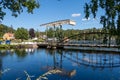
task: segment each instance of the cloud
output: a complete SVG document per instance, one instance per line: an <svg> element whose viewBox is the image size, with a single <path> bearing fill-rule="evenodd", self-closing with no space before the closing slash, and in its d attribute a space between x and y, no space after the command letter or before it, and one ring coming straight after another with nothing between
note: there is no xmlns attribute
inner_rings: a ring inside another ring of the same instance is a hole
<svg viewBox="0 0 120 80"><path fill-rule="evenodd" d="M78 17L82 15L79 13L75 13L70 16L74 17Z"/></svg>
<svg viewBox="0 0 120 80"><path fill-rule="evenodd" d="M89 21L90 19L91 18L86 19L88 18L83 18L82 21Z"/></svg>

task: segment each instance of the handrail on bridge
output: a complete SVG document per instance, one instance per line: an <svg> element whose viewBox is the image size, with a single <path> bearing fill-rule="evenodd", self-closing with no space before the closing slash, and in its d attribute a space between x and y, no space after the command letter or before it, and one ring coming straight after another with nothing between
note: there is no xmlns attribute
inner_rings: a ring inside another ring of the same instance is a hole
<svg viewBox="0 0 120 80"><path fill-rule="evenodd" d="M72 35L58 42L61 43L67 40L68 39L69 39L76 36L82 35L95 34L110 34L107 32L83 32L78 34Z"/></svg>

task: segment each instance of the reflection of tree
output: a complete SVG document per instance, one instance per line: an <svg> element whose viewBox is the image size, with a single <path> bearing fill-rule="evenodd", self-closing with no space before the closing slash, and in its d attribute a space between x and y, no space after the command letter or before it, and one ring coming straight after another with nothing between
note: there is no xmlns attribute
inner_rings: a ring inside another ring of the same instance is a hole
<svg viewBox="0 0 120 80"><path fill-rule="evenodd" d="M56 50L52 50L48 49L47 51L46 49L46 53L50 55L54 55L55 51Z"/></svg>
<svg viewBox="0 0 120 80"><path fill-rule="evenodd" d="M0 50L0 80L1 80L2 72L1 74L2 66L2 52Z"/></svg>
<svg viewBox="0 0 120 80"><path fill-rule="evenodd" d="M0 55L0 70L1 72L2 68L2 57ZM1 80L1 77L2 73L0 72L0 79Z"/></svg>
<svg viewBox="0 0 120 80"><path fill-rule="evenodd" d="M2 64L2 58L6 56L7 55L11 55L12 56L14 52L13 50L0 50L0 80L1 80L1 77L4 72L7 72L7 68L6 70L2 70L2 66L3 62Z"/></svg>
<svg viewBox="0 0 120 80"><path fill-rule="evenodd" d="M0 57L6 56L6 50L1 50L0 53Z"/></svg>
<svg viewBox="0 0 120 80"><path fill-rule="evenodd" d="M19 49L15 50L16 53L15 54L19 57L23 58L27 56L27 54L25 50L26 49L22 49L18 50Z"/></svg>
<svg viewBox="0 0 120 80"><path fill-rule="evenodd" d="M2 74L8 71L9 69L2 70L2 65L3 63L2 58L6 56L7 55L11 55L12 56L14 52L14 50L10 49L12 50L8 50L2 49L4 50L0 50L0 80L1 80L1 78Z"/></svg>

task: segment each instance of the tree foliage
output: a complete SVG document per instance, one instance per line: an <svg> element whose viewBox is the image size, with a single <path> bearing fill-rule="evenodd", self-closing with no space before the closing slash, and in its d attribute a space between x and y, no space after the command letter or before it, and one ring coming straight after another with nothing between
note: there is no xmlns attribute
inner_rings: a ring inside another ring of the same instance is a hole
<svg viewBox="0 0 120 80"><path fill-rule="evenodd" d="M50 38L53 38L54 33L54 29L50 27L47 31L46 29L47 36Z"/></svg>
<svg viewBox="0 0 120 80"><path fill-rule="evenodd" d="M94 34L90 35L92 34L88 35L88 34L84 36L84 34L83 34L76 36L74 36L81 33L85 33L83 32L87 33L96 32L100 32L101 30L102 29L91 28L93 29L79 30L70 29L66 30L59 30L61 29L57 27L55 31L54 32L53 28L49 28L47 31L47 34L48 38L53 38L54 33L55 33L55 37L59 40L65 38L69 38L69 36L71 40L84 40L84 38L87 40L93 40L93 38L97 40L100 40L100 36L103 37L105 37L103 35L99 34ZM63 36L63 34L64 34L64 35ZM71 37L72 36L74 37Z"/></svg>
<svg viewBox="0 0 120 80"><path fill-rule="evenodd" d="M18 28L15 32L15 37L16 39L27 40L29 35L27 29L23 28Z"/></svg>
<svg viewBox="0 0 120 80"><path fill-rule="evenodd" d="M18 15L19 14L23 12L24 8L27 8L27 12L29 13L33 13L33 9L34 9L39 7L39 5L38 1L34 0L0 0L0 20L4 20L3 19L6 14L5 9L7 9L11 11L12 12L12 16L13 16L17 17Z"/></svg>
<svg viewBox="0 0 120 80"><path fill-rule="evenodd" d="M11 27L5 26L7 25L0 24L0 37L3 37L4 34L8 32L14 32L15 30Z"/></svg>
<svg viewBox="0 0 120 80"><path fill-rule="evenodd" d="M40 33L37 29L37 31L35 31L35 35L38 39L40 37Z"/></svg>
<svg viewBox="0 0 120 80"><path fill-rule="evenodd" d="M29 31L29 35L31 39L35 37L35 32L33 28L32 27Z"/></svg>
<svg viewBox="0 0 120 80"><path fill-rule="evenodd" d="M96 14L99 8L100 9L101 8L104 12L105 10L105 14L100 16L102 17L101 18L100 23L104 25L103 26L104 31L108 31L110 34L111 35L116 35L118 32L119 23L116 23L119 21L120 11L120 0L92 0L88 3L85 3L85 17L88 18L90 14L93 14L94 19L96 16Z"/></svg>

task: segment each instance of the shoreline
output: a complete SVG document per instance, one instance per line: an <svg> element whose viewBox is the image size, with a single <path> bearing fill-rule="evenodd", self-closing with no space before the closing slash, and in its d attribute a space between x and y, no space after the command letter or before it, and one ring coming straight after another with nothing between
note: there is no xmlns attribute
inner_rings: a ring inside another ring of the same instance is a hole
<svg viewBox="0 0 120 80"><path fill-rule="evenodd" d="M19 44L15 45L11 44L2 44L1 46L0 44L0 49L15 49L28 48L37 48L38 47L37 44Z"/></svg>
<svg viewBox="0 0 120 80"><path fill-rule="evenodd" d="M90 46L81 45L83 46L79 45L80 46L76 45L58 45L54 46L57 48L48 48L48 44L2 44L1 46L0 44L0 49L16 49L29 48L40 48L53 49L58 49L71 50L87 51L95 52L93 51L102 52L114 52L119 53L120 51L119 45L118 47L114 46L116 47L113 46L111 47L105 46L96 46L90 45L92 46L88 45ZM51 47L53 47L52 45Z"/></svg>

